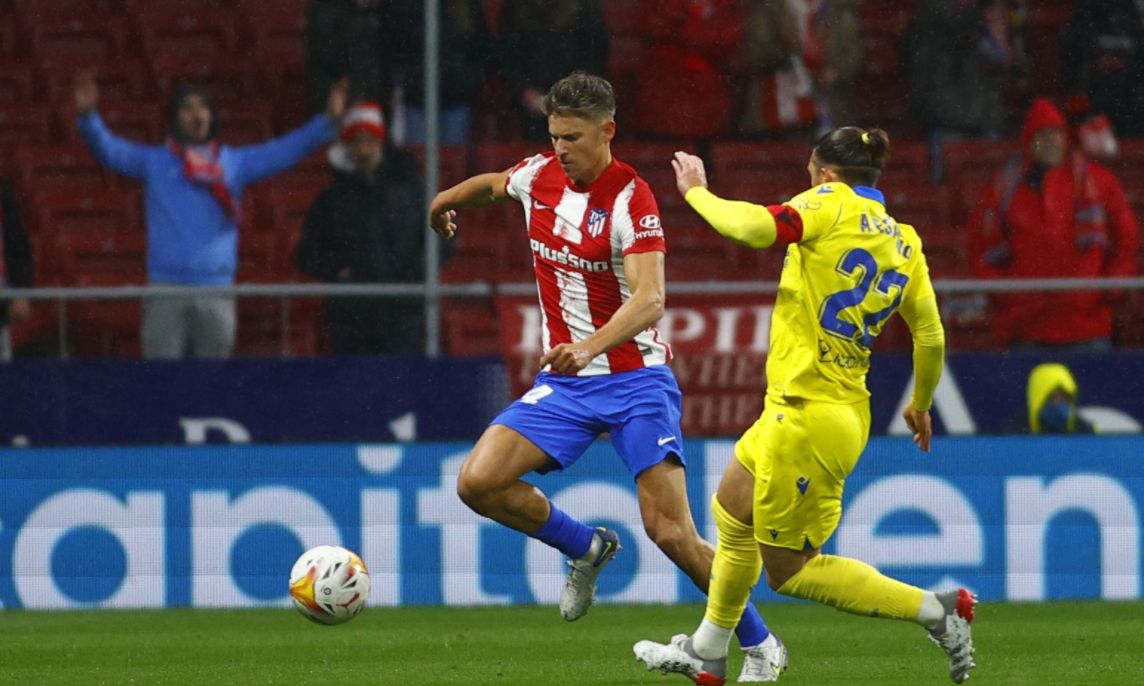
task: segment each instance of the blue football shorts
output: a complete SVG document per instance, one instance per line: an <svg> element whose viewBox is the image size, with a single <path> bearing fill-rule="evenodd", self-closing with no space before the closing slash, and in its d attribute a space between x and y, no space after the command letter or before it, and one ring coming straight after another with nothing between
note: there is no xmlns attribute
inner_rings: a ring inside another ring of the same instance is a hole
<svg viewBox="0 0 1144 686"><path fill-rule="evenodd" d="M633 477L674 454L685 465L681 427L681 392L672 371L665 364L636 370L605 375L574 377L542 372L538 375L533 387L494 418L491 423L505 426L519 433L543 450L559 465L539 471L543 472L566 468L575 463L595 439L605 432L610 434L612 444Z"/></svg>

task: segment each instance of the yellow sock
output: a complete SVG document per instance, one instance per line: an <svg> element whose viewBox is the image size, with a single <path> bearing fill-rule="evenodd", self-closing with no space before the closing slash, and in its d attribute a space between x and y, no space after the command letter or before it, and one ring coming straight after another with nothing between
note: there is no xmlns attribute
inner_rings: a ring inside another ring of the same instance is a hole
<svg viewBox="0 0 1144 686"><path fill-rule="evenodd" d="M762 561L758 545L754 538L753 527L738 520L728 513L715 497L712 497L712 510L717 526L719 537L713 562L705 618L712 623L725 628L733 628L738 624L748 601L752 587L757 583L762 569Z"/></svg>
<svg viewBox="0 0 1144 686"><path fill-rule="evenodd" d="M829 555L817 555L779 589L781 594L815 601L848 613L877 617L915 621L921 608L924 591L884 575L868 564L854 559Z"/></svg>

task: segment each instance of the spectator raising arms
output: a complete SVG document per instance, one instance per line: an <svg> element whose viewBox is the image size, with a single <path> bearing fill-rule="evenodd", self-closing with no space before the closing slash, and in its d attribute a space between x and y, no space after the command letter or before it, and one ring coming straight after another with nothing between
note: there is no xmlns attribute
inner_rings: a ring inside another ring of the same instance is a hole
<svg viewBox="0 0 1144 686"><path fill-rule="evenodd" d="M983 196L970 224L970 253L976 275L985 278L1028 278L1130 276L1136 273L1140 229L1116 177L1107 168L1086 158L1079 150L1070 149L1064 116L1047 98L1038 98L1030 106L1021 135L1022 151L1001 170ZM1111 345L1112 321L1111 294L1097 290L995 296L997 342L1026 349L1050 348L1092 352L1107 350Z"/></svg>
<svg viewBox="0 0 1144 686"><path fill-rule="evenodd" d="M217 124L207 91L194 86L181 86L172 96L167 144L153 146L125 140L111 133L97 112L99 90L92 74L84 71L76 77L74 96L79 115L78 128L94 156L114 171L143 181L147 232L147 270L149 283L191 286L233 284L237 262L237 240L241 194L247 185L285 170L332 138L345 106L348 81L339 82L330 92L326 112L284 137L254 146L232 147L217 143ZM170 359L188 356L222 358L230 356L236 336L236 310L233 296L188 296L173 298L150 298L144 304L141 338L144 357Z"/></svg>

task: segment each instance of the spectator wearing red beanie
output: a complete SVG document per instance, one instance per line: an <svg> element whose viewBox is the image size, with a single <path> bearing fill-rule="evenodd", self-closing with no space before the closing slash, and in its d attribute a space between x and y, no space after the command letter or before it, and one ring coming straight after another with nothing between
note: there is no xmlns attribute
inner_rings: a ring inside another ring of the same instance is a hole
<svg viewBox="0 0 1144 686"><path fill-rule="evenodd" d="M984 195L970 223L970 253L976 275L983 278L1039 278L1129 276L1137 273L1138 223L1115 176L1107 168L1085 157L1080 150L1070 149L1066 118L1049 99L1041 97L1033 101L1026 116L1020 139L1023 150L1002 169ZM1099 290L997 295L993 300L997 342L1022 350L1049 350L1070 352L1099 352L1111 349L1113 294Z"/></svg>

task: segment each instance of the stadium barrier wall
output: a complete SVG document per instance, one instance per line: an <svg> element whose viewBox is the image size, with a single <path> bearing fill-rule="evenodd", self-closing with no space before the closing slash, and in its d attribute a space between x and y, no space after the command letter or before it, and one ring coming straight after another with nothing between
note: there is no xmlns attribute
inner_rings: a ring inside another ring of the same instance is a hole
<svg viewBox="0 0 1144 686"><path fill-rule="evenodd" d="M352 357L287 360L172 361L78 360L65 363L35 360L0 365L0 386L21 401L9 403L0 415L0 444L41 446L62 445L138 445L227 443L397 442L471 440L509 400L505 363L499 358L412 358ZM1030 369L1049 358L1030 354L950 354L935 397L934 420L938 434L985 434L1025 432L1026 419L1025 386ZM737 354L680 354L673 366L684 392L684 434L692 438L733 436L755 419L762 407L763 353L746 361ZM1144 392L1132 392L1144 375L1144 353L1052 357L1069 365L1079 382L1080 412L1105 432L1139 432L1144 421ZM875 354L869 376L873 435L908 433L900 414L913 389L912 362L909 354Z"/></svg>
<svg viewBox="0 0 1144 686"><path fill-rule="evenodd" d="M357 549L373 572L372 605L555 603L564 575L563 559L548 547L474 516L455 497L455 479L469 443L413 444L53 449L0 450L0 601L6 609L287 606L287 570L305 547L334 543ZM874 438L847 486L844 522L826 550L863 559L907 581L927 587L970 586L985 600L1036 600L1073 598L1140 599L1142 592L1141 506L1144 502L1144 437L1031 437L938 439L932 454L921 454L906 438ZM571 471L536 478L558 506L590 522L619 528L625 549L599 581L601 603L671 603L702 598L642 533L634 484L606 442L597 442ZM706 505L732 452L731 440L691 441L685 442L691 502L702 531L715 536ZM779 597L760 586L755 600L775 602Z"/></svg>

